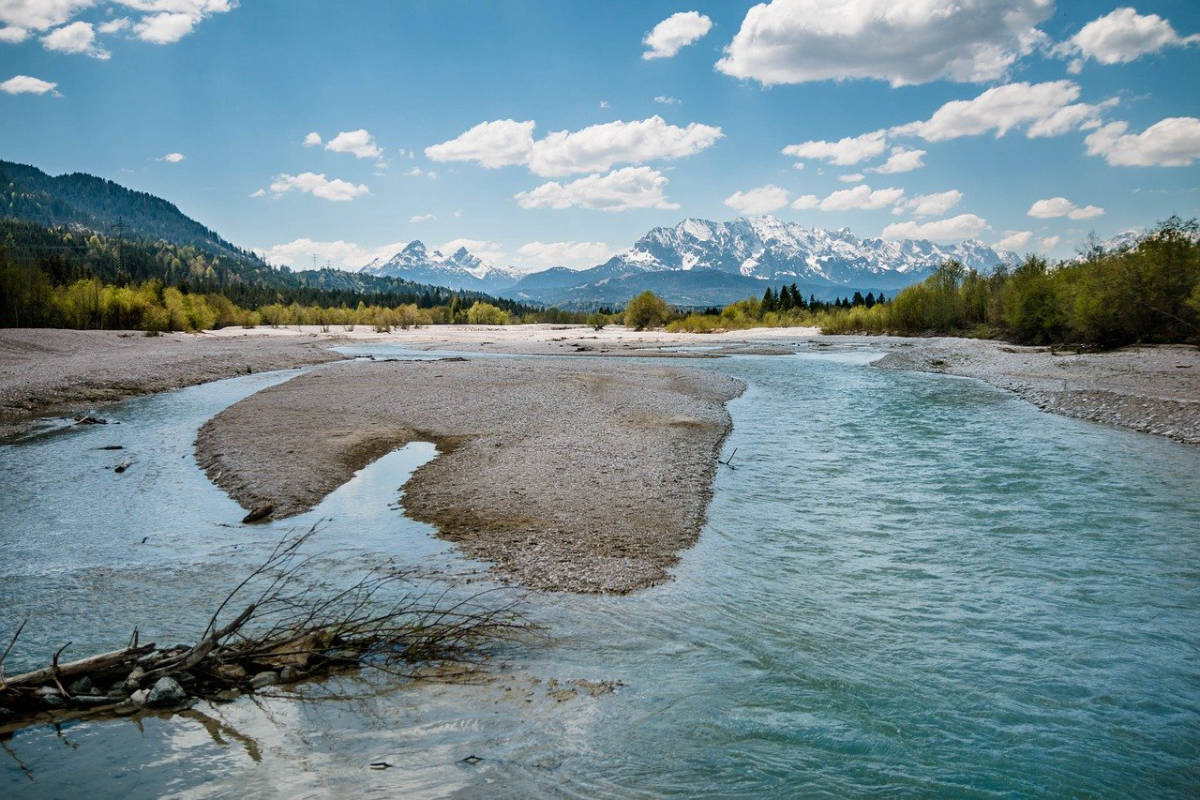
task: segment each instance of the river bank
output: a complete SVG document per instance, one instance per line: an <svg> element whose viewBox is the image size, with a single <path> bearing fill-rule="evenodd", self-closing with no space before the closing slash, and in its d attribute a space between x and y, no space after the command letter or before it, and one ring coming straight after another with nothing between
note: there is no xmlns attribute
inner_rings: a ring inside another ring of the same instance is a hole
<svg viewBox="0 0 1200 800"><path fill-rule="evenodd" d="M888 354L873 364L881 368L923 371L975 378L1012 392L1045 411L1162 436L1193 445L1200 444L1200 348L1184 345L1132 346L1105 353L1077 353L1042 347L1022 347L996 341L953 338L890 339Z"/></svg>
<svg viewBox="0 0 1200 800"><path fill-rule="evenodd" d="M441 455L418 470L403 489L406 514L429 523L468 555L493 562L502 576L538 590L625 593L666 580L681 551L694 543L702 526L721 445L732 424L724 404L743 391L740 381L718 373L583 360L514 359L467 361L383 361L329 365L260 392L224 410L201 428L196 445L197 459L212 479L247 509L271 505L277 518L308 510L365 465L408 441L436 442Z"/></svg>

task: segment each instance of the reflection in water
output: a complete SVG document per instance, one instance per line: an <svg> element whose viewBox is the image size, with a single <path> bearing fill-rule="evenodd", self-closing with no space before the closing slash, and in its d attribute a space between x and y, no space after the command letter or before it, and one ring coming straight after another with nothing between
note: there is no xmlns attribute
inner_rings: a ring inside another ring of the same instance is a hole
<svg viewBox="0 0 1200 800"><path fill-rule="evenodd" d="M871 370L869 348L804 348L798 357L743 357L686 364L732 372L750 384L732 407L737 470L720 470L705 533L677 567L675 580L629 597L533 595L527 611L547 628L545 640L502 648L491 669L471 683L405 681L369 673L195 710L202 715L72 725L67 747L49 727L17 734L0 785L17 797L91 797L510 796L1083 795L1188 796L1200 782L1200 677L1194 661L1200 638L1200 451L1158 439L1054 417L973 381ZM226 382L128 403L119 435L153 482L117 480L91 448L115 432L89 430L0 450L0 468L22 479L4 495L0 593L5 605L32 612L44 637L22 657L35 662L52 643L77 638L80 651L123 641L133 623L153 617L159 641L193 637L215 593L299 519L258 529L236 525L240 511L195 470L190 443L203 419L262 384ZM392 557L487 585L486 573L389 506L411 466L433 455L418 448L377 461L312 513L331 518L321 554L323 570ZM625 684L596 694L567 683L580 678ZM63 599L49 610L29 601L33 591Z"/></svg>

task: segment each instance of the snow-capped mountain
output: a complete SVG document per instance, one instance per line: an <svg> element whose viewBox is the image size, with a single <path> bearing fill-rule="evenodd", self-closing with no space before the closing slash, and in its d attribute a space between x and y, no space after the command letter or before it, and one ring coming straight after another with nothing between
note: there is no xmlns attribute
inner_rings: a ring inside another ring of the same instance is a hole
<svg viewBox="0 0 1200 800"><path fill-rule="evenodd" d="M672 228L655 228L644 236L627 252L615 257L631 269L651 270L713 269L771 281L796 280L826 282L842 286L861 285L864 280L884 284L908 284L914 273L927 272L948 259L956 259L968 267L984 270L1013 257L1007 252L998 252L978 240L943 246L927 240L859 239L846 228L831 231L784 222L770 215L722 222L687 218Z"/></svg>
<svg viewBox="0 0 1200 800"><path fill-rule="evenodd" d="M460 247L448 256L437 250L430 250L420 240L414 240L386 260L376 259L361 268L363 273L381 276L396 277L418 282L444 286L454 289L467 289L495 293L513 285L521 275L514 270L490 264L472 254L464 247Z"/></svg>
<svg viewBox="0 0 1200 800"><path fill-rule="evenodd" d="M956 259L968 267L984 270L1016 260L1015 254L994 249L976 240L944 245L925 240L860 239L845 228L833 231L787 223L769 215L723 222L687 218L673 227L653 228L631 248L597 267L573 273L561 268L527 276L505 291L507 295L526 300L571 305L625 302L632 295L650 287L674 303L692 305L721 304L762 292L766 285L792 284L822 299L851 295L854 291L893 291L921 280L947 259Z"/></svg>

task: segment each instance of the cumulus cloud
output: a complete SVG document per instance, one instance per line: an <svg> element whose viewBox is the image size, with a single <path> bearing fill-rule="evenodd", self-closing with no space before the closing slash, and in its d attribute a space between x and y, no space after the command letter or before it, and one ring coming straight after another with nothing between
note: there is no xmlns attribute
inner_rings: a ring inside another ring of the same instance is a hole
<svg viewBox="0 0 1200 800"><path fill-rule="evenodd" d="M119 0L122 4L146 14L133 26L133 33L142 40L156 44L167 44L175 42L190 34L198 24L211 14L228 12L237 5L236 0Z"/></svg>
<svg viewBox="0 0 1200 800"><path fill-rule="evenodd" d="M54 82L47 81L25 75L16 75L0 84L0 90L8 94L31 94L42 95L50 93L55 95L59 94L55 90L58 84Z"/></svg>
<svg viewBox="0 0 1200 800"><path fill-rule="evenodd" d="M867 170L874 173L885 174L901 173L915 170L924 166L923 158L927 151L919 149L910 149L898 146L892 148L889 157L883 165Z"/></svg>
<svg viewBox="0 0 1200 800"><path fill-rule="evenodd" d="M481 123L453 140L425 148L426 155L434 161L474 161L490 168L512 165L526 165L535 174L549 177L606 170L619 163L638 164L661 159L677 159L692 155L710 147L724 135L721 128L695 123L682 127L671 125L656 115L645 120L625 122L619 121L594 125L575 131L556 131L539 140L533 140L534 122L517 122L505 120Z"/></svg>
<svg viewBox="0 0 1200 800"><path fill-rule="evenodd" d="M256 198L265 197L267 193L265 189L259 188L253 192L248 196L251 198Z"/></svg>
<svg viewBox="0 0 1200 800"><path fill-rule="evenodd" d="M304 147L320 146L323 142L321 135L318 132L314 131L308 133L303 140Z"/></svg>
<svg viewBox="0 0 1200 800"><path fill-rule="evenodd" d="M904 190L892 187L873 191L869 185L863 184L852 188L835 191L830 194L821 201L819 208L823 211L875 210L895 204L904 196Z"/></svg>
<svg viewBox="0 0 1200 800"><path fill-rule="evenodd" d="M943 241L973 239L989 227L985 220L973 214L963 214L952 218L924 223L909 221L891 224L885 227L881 235L885 239L925 239Z"/></svg>
<svg viewBox="0 0 1200 800"><path fill-rule="evenodd" d="M357 158L377 158L382 154L382 150L376 144L373 136L365 129L356 129L358 130L340 132L324 146L327 151L350 153Z"/></svg>
<svg viewBox="0 0 1200 800"><path fill-rule="evenodd" d="M995 243L994 247L1004 250L1019 250L1027 246L1033 235L1031 231L1024 231L1006 230L1002 238Z"/></svg>
<svg viewBox="0 0 1200 800"><path fill-rule="evenodd" d="M578 269L590 267L605 261L616 252L604 242L571 241L549 242L533 241L520 246L517 251L524 261L531 265L539 267L564 266Z"/></svg>
<svg viewBox="0 0 1200 800"><path fill-rule="evenodd" d="M0 27L0 42L5 43L19 43L28 38L29 33L26 29L12 26Z"/></svg>
<svg viewBox="0 0 1200 800"><path fill-rule="evenodd" d="M527 164L533 147L534 121L517 122L511 119L505 119L479 123L454 139L426 147L423 153L431 160L442 162L474 161L487 168L497 168L505 166Z"/></svg>
<svg viewBox="0 0 1200 800"><path fill-rule="evenodd" d="M176 42L191 33L199 18L187 13L160 13L144 17L132 28L139 39L156 44L168 44Z"/></svg>
<svg viewBox="0 0 1200 800"><path fill-rule="evenodd" d="M1139 134L1127 134L1128 124L1124 122L1114 122L1099 128L1084 139L1088 155L1101 155L1110 166L1189 166L1200 157L1200 119L1193 117L1173 117L1161 120Z"/></svg>
<svg viewBox="0 0 1200 800"><path fill-rule="evenodd" d="M866 177L861 173L840 174L837 178L840 182L849 183L859 183Z"/></svg>
<svg viewBox="0 0 1200 800"><path fill-rule="evenodd" d="M373 248L363 247L355 243L341 240L333 241L316 241L309 238L298 238L291 242L278 244L268 248L256 248L256 252L268 262L277 265L286 265L293 268L311 268L315 256L317 263L354 268L358 268L376 259L386 259L406 246L405 242L392 243Z"/></svg>
<svg viewBox="0 0 1200 800"><path fill-rule="evenodd" d="M788 204L789 192L785 189L775 185L766 185L744 191L736 191L724 200L725 205L745 215L756 215L768 213L782 208Z"/></svg>
<svg viewBox="0 0 1200 800"><path fill-rule="evenodd" d="M708 33L712 26L710 18L696 11L677 12L656 25L643 39L643 43L649 49L642 54L642 58L647 60L673 57L684 47L693 43Z"/></svg>
<svg viewBox="0 0 1200 800"><path fill-rule="evenodd" d="M291 191L298 191L312 194L316 197L335 202L345 202L361 195L369 193L369 188L363 184L355 184L339 179L328 180L324 174L305 172L298 175L281 174L269 186L270 191L278 196Z"/></svg>
<svg viewBox="0 0 1200 800"><path fill-rule="evenodd" d="M94 5L97 0L3 0L0 4L0 22L12 28L22 30L22 40L29 30L40 31L60 25L72 19L78 12Z"/></svg>
<svg viewBox="0 0 1200 800"><path fill-rule="evenodd" d="M424 177L430 180L436 180L438 177L438 172L431 170L424 170L415 166L405 172L404 174L411 177Z"/></svg>
<svg viewBox="0 0 1200 800"><path fill-rule="evenodd" d="M1080 87L1069 79L1035 84L1025 82L1008 84L988 89L971 100L956 100L945 103L928 119L893 128L890 132L893 136L916 135L928 141L941 141L960 137L990 133L999 138L1016 127L1027 126L1027 135L1031 137L1063 134L1096 119L1102 108L1113 101L1100 105L1077 104Z"/></svg>
<svg viewBox="0 0 1200 800"><path fill-rule="evenodd" d="M132 24L131 19L122 17L102 23L97 26L97 32L104 34L114 34L129 29Z"/></svg>
<svg viewBox="0 0 1200 800"><path fill-rule="evenodd" d="M414 215L410 217L408 221L415 224L436 220L436 215L429 213L424 214Z"/></svg>
<svg viewBox="0 0 1200 800"><path fill-rule="evenodd" d="M438 246L438 250L445 254L452 254L461 248L465 248L474 255L488 262L498 262L506 258L506 254L502 245L498 242L465 238L456 238ZM455 216L459 216L456 212Z"/></svg>
<svg viewBox="0 0 1200 800"><path fill-rule="evenodd" d="M716 68L731 76L756 80L765 85L868 78L886 80L893 86L926 83L940 78L974 82L1000 79L1014 62L1046 39L1035 26L1053 13L1053 0L925 0L901 3L894 0L774 0L752 6Z"/></svg>
<svg viewBox="0 0 1200 800"><path fill-rule="evenodd" d="M173 163L178 163L184 161L185 157L182 153L176 152L172 152L163 156L157 160Z"/></svg>
<svg viewBox="0 0 1200 800"><path fill-rule="evenodd" d="M1039 200L1033 203L1027 212L1028 216L1044 219L1055 218L1066 216L1074 220L1081 220L1094 218L1105 214L1104 209L1093 205L1081 207L1063 197L1059 196L1052 198Z"/></svg>
<svg viewBox="0 0 1200 800"><path fill-rule="evenodd" d="M669 180L656 170L644 166L619 169L603 175L595 174L562 185L554 180L531 190L517 193L514 197L523 208L547 208L560 209L579 207L614 212L640 208L679 209L679 205L668 200L663 191Z"/></svg>
<svg viewBox="0 0 1200 800"><path fill-rule="evenodd" d="M902 201L895 206L894 213L898 214L906 212L918 217L935 216L944 214L957 205L963 198L963 192L953 189L942 192L915 196Z"/></svg>
<svg viewBox="0 0 1200 800"><path fill-rule="evenodd" d="M73 54L81 54L102 60L110 59L110 53L96 45L95 38L95 32L91 23L75 22L53 30L42 38L43 47L48 50Z"/></svg>
<svg viewBox="0 0 1200 800"><path fill-rule="evenodd" d="M818 208L820 204L820 200L816 195L810 194L806 194L798 197L791 204L793 209L800 210L808 210Z"/></svg>
<svg viewBox="0 0 1200 800"><path fill-rule="evenodd" d="M1061 237L1057 235L1053 235L1041 239L1040 242L1041 249L1044 251L1051 251L1060 243Z"/></svg>
<svg viewBox="0 0 1200 800"><path fill-rule="evenodd" d="M659 95L654 98L654 102L666 105L678 105L682 103L681 99L671 96Z"/></svg>
<svg viewBox="0 0 1200 800"><path fill-rule="evenodd" d="M1132 7L1122 7L1090 22L1066 42L1053 49L1059 55L1078 56L1082 61L1090 58L1106 65L1132 62L1144 55L1157 52L1168 47L1189 45L1200 42L1200 35L1180 36L1168 21L1154 14L1140 15ZM1081 64L1077 64L1072 70L1076 72Z"/></svg>
<svg viewBox="0 0 1200 800"><path fill-rule="evenodd" d="M800 159L817 159L826 160L836 165L843 166L855 164L882 154L886 147L886 131L879 130L852 137L845 137L835 142L820 140L812 140L783 147L782 154Z"/></svg>

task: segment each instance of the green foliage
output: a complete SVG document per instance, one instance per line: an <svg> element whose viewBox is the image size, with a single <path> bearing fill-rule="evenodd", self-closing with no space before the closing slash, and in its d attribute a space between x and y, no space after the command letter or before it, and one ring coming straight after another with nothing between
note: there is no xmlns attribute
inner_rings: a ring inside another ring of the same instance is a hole
<svg viewBox="0 0 1200 800"><path fill-rule="evenodd" d="M650 291L645 291L632 299L627 306L625 312L625 325L640 331L649 328L662 327L670 318L673 312L666 302Z"/></svg>
<svg viewBox="0 0 1200 800"><path fill-rule="evenodd" d="M471 324L494 325L506 325L509 320L509 315L502 309L489 303L476 301L467 311L467 321Z"/></svg>
<svg viewBox="0 0 1200 800"><path fill-rule="evenodd" d="M889 303L866 308L837 309L818 315L818 323L826 333L864 332L927 333L1003 336L1019 342L1037 344L1068 342L1111 348L1133 343L1200 342L1200 225L1173 217L1162 223L1134 249L1105 253L1092 243L1083 260L1051 265L1033 254L1011 272L1003 268L985 276L949 261L925 282L904 289Z"/></svg>

